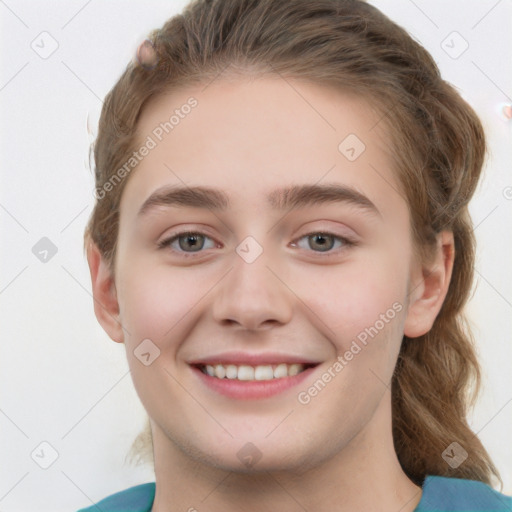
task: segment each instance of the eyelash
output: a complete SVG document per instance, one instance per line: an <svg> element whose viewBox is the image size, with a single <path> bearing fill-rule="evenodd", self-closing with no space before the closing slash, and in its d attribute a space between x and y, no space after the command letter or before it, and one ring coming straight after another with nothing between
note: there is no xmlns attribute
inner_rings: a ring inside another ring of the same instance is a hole
<svg viewBox="0 0 512 512"><path fill-rule="evenodd" d="M339 255L340 251L345 250L357 245L355 241L343 236L336 235L333 233L326 231L314 231L301 236L292 243L296 246L296 242L313 235L320 235L328 237L332 237L337 240L342 242L343 246L335 250L330 249L326 252L316 251L311 251L320 255L324 258L327 258ZM204 233L199 231L184 231L172 235L158 243L158 249L166 249L170 248L170 244L181 237L186 236L200 235L213 240L213 239ZM197 257L196 254L200 254L205 251L201 250L190 253L173 249L171 251L179 254L185 258L193 258Z"/></svg>

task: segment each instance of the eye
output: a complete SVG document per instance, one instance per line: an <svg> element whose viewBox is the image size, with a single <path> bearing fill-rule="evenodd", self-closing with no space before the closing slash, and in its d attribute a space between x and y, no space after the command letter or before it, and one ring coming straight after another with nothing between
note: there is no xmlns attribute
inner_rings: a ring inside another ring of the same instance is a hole
<svg viewBox="0 0 512 512"><path fill-rule="evenodd" d="M306 242L310 247L315 249L313 252L328 253L327 256L333 256L337 254L342 250L356 245L355 241L349 239L345 237L339 236L332 233L321 231L323 232L315 232L304 235L298 239L300 241L306 238ZM337 240L339 243L337 252L332 250ZM292 246L297 246L297 243L293 243Z"/></svg>
<svg viewBox="0 0 512 512"><path fill-rule="evenodd" d="M158 247L162 249L171 249L171 251L182 255L185 257L193 257L194 253L200 253L203 249L207 249L216 247L215 241L204 233L192 231L185 231L176 233L158 243ZM299 238L298 241L306 240L306 243L317 253L326 253L325 257L334 256L344 250L356 245L356 242L345 237L322 231L309 233ZM211 247L205 247L205 240L211 240ZM308 249L294 242L290 245ZM332 251L337 241L338 243L338 250Z"/></svg>
<svg viewBox="0 0 512 512"><path fill-rule="evenodd" d="M184 231L186 232L177 233L166 239L158 243L158 248L171 248L172 252L182 253L186 255L189 253L196 253L201 251L204 247L206 239L212 240L212 244L209 248L215 247L215 242L209 237L203 233L190 231ZM191 251L187 250L191 248Z"/></svg>

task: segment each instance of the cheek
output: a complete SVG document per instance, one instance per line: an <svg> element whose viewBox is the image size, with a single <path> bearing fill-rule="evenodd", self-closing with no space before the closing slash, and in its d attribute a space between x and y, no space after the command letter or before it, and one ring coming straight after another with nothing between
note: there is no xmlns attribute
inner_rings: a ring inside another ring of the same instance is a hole
<svg viewBox="0 0 512 512"><path fill-rule="evenodd" d="M190 269L174 269L161 265L147 265L138 267L134 264L131 271L121 277L122 287L120 294L120 311L123 324L130 334L128 336L130 345L135 345L145 338L149 338L162 349L168 349L169 345L173 345L173 340L183 339L184 335L183 330L187 328L191 315L201 307L201 303L208 291L215 283L215 279L209 279L207 274L196 272Z"/></svg>
<svg viewBox="0 0 512 512"><path fill-rule="evenodd" d="M144 265L144 267L133 264L130 272L121 277L120 309L123 325L126 329L125 346L127 359L132 375L133 382L141 401L153 417L157 417L163 403L186 402L187 396L175 382L174 378L180 379L179 375L175 373L177 353L183 341L186 340L197 319L197 312L205 293L214 285L203 278L200 285L197 273L180 271L159 266Z"/></svg>
<svg viewBox="0 0 512 512"><path fill-rule="evenodd" d="M407 282L406 264L402 265L394 256L382 254L378 257L362 258L344 266L334 267L319 280L314 281L325 283L324 287L304 288L304 301L324 324L323 331L328 339L332 340L339 351L346 351L352 340L358 338L363 342L368 331L388 333L393 329L398 333L402 324L405 293Z"/></svg>

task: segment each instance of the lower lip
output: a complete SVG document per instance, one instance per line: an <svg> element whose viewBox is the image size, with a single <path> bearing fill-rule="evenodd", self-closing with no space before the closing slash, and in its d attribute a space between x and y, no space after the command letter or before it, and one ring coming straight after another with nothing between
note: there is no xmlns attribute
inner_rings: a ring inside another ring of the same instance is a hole
<svg viewBox="0 0 512 512"><path fill-rule="evenodd" d="M307 369L297 375L293 376L261 381L243 381L236 379L216 378L204 373L198 367L191 367L205 385L211 389L221 394L232 398L245 400L252 399L261 399L271 397L281 393L303 382L315 370L316 366Z"/></svg>

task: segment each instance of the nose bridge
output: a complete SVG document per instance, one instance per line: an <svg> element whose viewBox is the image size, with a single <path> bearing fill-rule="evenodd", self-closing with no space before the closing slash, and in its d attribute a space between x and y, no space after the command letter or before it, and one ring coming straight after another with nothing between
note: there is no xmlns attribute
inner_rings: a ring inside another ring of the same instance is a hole
<svg viewBox="0 0 512 512"><path fill-rule="evenodd" d="M291 313L291 299L286 287L278 277L280 264L274 258L274 251L270 248L266 248L253 237L248 235L236 248L233 263L233 267L222 284L220 293L215 297L214 306L214 315L217 320L222 322L231 321L252 329L270 321L285 323L289 320Z"/></svg>

